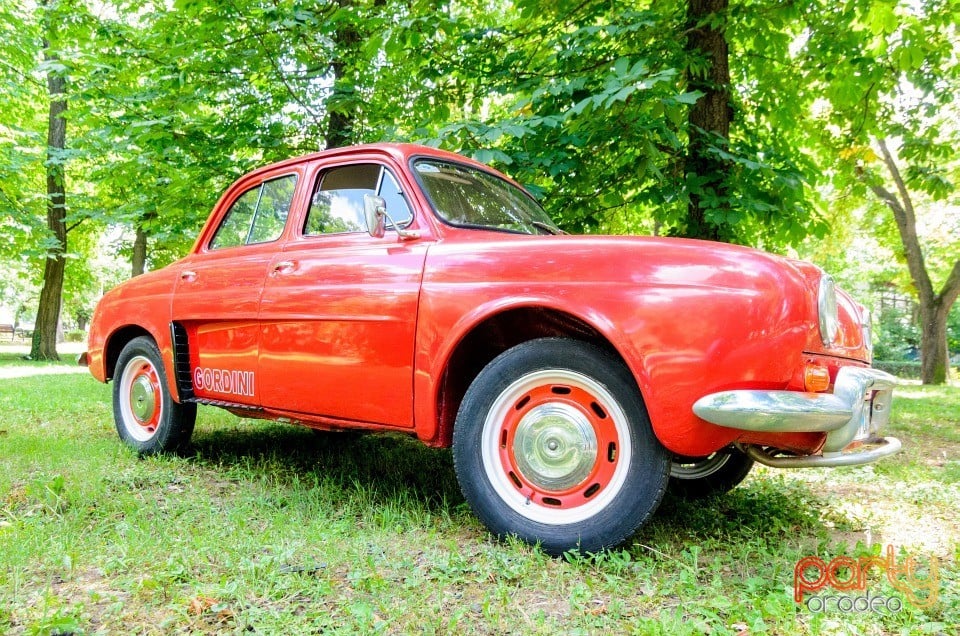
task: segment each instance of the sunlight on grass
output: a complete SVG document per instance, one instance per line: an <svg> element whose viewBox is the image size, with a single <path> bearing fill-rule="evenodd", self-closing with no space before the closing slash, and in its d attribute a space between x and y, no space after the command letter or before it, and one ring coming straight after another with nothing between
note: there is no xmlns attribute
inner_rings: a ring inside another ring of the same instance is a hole
<svg viewBox="0 0 960 636"><path fill-rule="evenodd" d="M58 347L58 353L62 359L58 362L28 360L30 349L29 345L3 343L0 347L0 379L20 378L38 375L70 374L75 373L86 374L90 373L87 369L78 365L76 361L78 356L85 348L84 343L61 343Z"/></svg>
<svg viewBox="0 0 960 636"><path fill-rule="evenodd" d="M0 379L20 378L41 375L76 374L79 373L84 374L88 373L87 369L79 367L53 366L16 366L4 367L0 366Z"/></svg>

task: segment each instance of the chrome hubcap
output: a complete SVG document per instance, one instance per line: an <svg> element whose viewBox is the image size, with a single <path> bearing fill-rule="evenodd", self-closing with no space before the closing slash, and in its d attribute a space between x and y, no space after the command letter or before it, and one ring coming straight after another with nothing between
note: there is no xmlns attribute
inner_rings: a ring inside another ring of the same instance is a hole
<svg viewBox="0 0 960 636"><path fill-rule="evenodd" d="M536 407L526 414L517 426L514 443L514 449L517 466L524 477L536 486L545 490L562 491L582 483L590 474L597 460L598 451L596 434L590 422L585 415L573 406L560 403L551 403Z"/></svg>
<svg viewBox="0 0 960 636"><path fill-rule="evenodd" d="M155 409L155 394L150 379L145 376L140 376L133 381L131 388L131 409L135 417L141 421L146 421L150 419Z"/></svg>

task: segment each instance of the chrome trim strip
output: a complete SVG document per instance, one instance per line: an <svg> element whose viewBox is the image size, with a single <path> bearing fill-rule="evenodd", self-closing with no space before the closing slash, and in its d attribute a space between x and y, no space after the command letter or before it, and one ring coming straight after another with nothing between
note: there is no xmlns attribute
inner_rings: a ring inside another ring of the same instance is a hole
<svg viewBox="0 0 960 636"><path fill-rule="evenodd" d="M901 450L902 444L897 438L887 437L880 439L881 444L877 447L858 452L844 453L826 453L822 455L804 456L776 457L756 446L739 446L752 460L770 467L779 468L799 468L856 466L874 462L897 453Z"/></svg>

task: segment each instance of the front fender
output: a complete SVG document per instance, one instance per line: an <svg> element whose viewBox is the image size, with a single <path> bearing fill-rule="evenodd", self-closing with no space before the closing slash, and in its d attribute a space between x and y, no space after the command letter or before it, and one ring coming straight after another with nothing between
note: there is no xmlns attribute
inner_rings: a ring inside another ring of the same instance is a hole
<svg viewBox="0 0 960 636"><path fill-rule="evenodd" d="M88 356L90 373L99 381L106 382L113 378L116 360L124 345L136 336L147 334L156 342L161 354L171 395L177 396L173 364L172 343L170 329L175 270L168 267L127 281L109 292L99 301L92 317L88 341Z"/></svg>
<svg viewBox="0 0 960 636"><path fill-rule="evenodd" d="M633 375L648 410L655 434L664 446L676 454L693 457L705 456L743 437L741 431L711 424L695 416L693 402L709 393L740 388L780 390L789 388L803 362L804 348L816 324L815 299L809 299L801 271L774 257L743 249L707 246L706 255L693 253L694 243L669 244L663 259L632 251L629 259L607 256L598 270L596 255L583 248L544 252L543 240L517 250L505 245L486 245L439 260L432 251L422 287L418 320L414 386L416 427L419 438L434 441L438 432L437 415L439 384L453 351L474 328L492 315L522 307L538 307L567 314L592 327L619 353ZM788 439L787 447L813 449L823 442L820 435L812 434Z"/></svg>

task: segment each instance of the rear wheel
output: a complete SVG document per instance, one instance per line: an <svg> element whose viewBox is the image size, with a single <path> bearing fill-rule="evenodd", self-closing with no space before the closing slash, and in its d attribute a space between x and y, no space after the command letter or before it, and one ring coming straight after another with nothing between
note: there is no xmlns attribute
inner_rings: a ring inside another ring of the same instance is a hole
<svg viewBox="0 0 960 636"><path fill-rule="evenodd" d="M454 461L462 491L480 519L498 536L514 535L530 543L539 543L546 552L556 555L574 549L590 552L617 545L639 528L657 508L665 490L669 468L669 455L654 436L641 398L631 374L617 358L585 342L558 339L540 339L518 345L495 358L471 384L460 407L454 432Z"/></svg>
<svg viewBox="0 0 960 636"><path fill-rule="evenodd" d="M194 428L196 413L196 404L180 404L174 401L170 395L160 353L153 340L146 336L133 339L122 350L117 362L117 368L113 389L113 403L116 428L121 439L142 454L152 454L180 449L188 442Z"/></svg>
<svg viewBox="0 0 960 636"><path fill-rule="evenodd" d="M735 448L726 448L701 458L692 458L674 457L671 464L669 489L672 494L691 499L702 498L727 492L743 481L749 473L754 463L746 454Z"/></svg>

